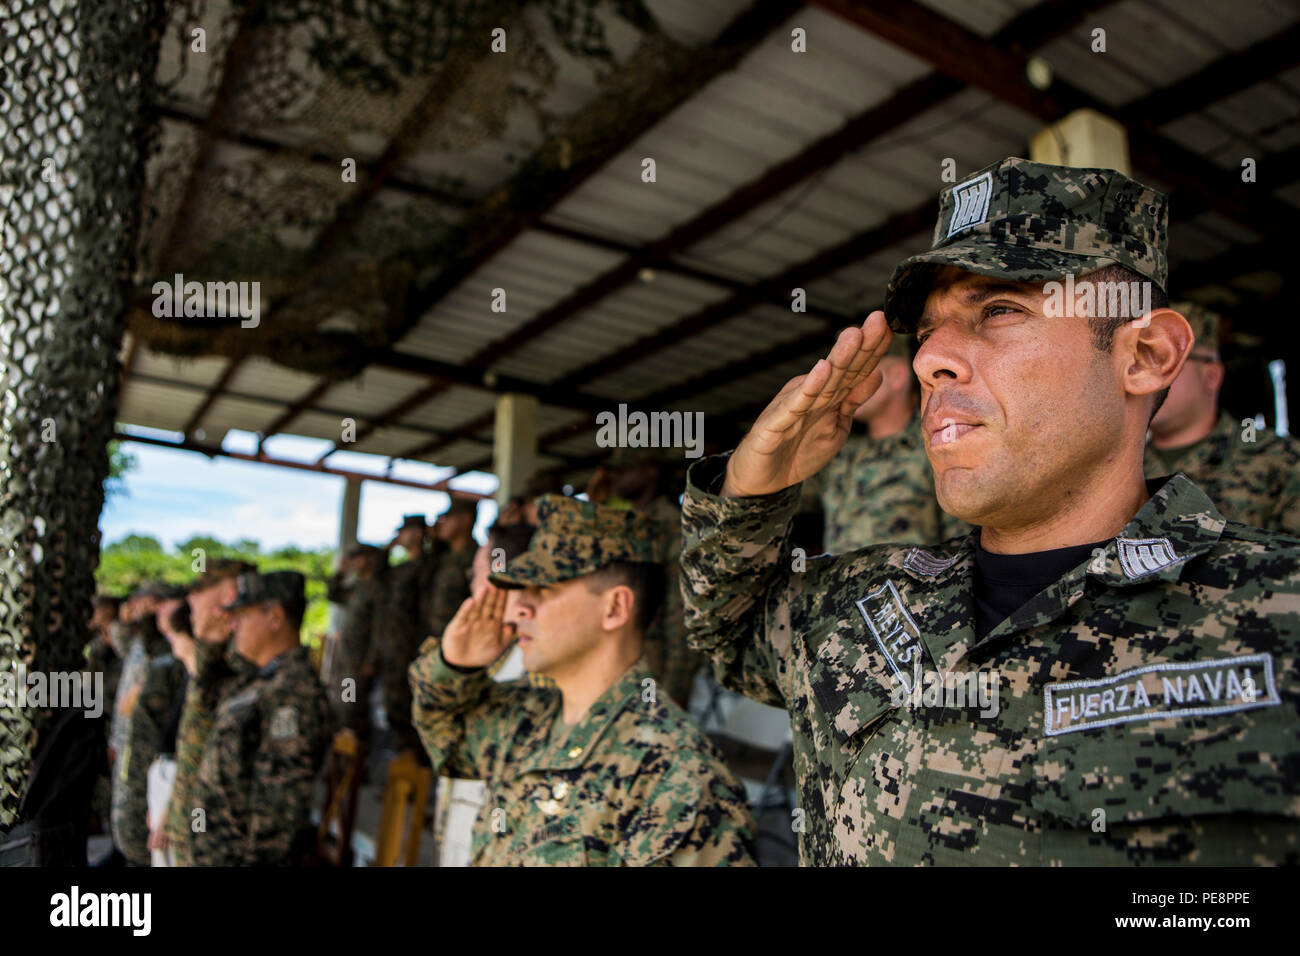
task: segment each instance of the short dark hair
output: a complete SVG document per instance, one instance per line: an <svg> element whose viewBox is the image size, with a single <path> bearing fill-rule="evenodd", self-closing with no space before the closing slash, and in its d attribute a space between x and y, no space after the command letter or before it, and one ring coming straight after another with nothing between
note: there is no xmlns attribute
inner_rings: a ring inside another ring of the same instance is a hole
<svg viewBox="0 0 1300 956"><path fill-rule="evenodd" d="M121 598L117 596L108 594L99 594L94 597L92 605L96 609L102 607L111 607L115 614L119 611L122 603Z"/></svg>
<svg viewBox="0 0 1300 956"><path fill-rule="evenodd" d="M635 626L643 634L649 629L664 602L666 587L666 575L662 565L645 562L617 561L583 577L591 593L621 585L629 587L634 595Z"/></svg>
<svg viewBox="0 0 1300 956"><path fill-rule="evenodd" d="M1128 284L1142 282L1148 282L1152 288L1150 305L1152 310L1168 308L1170 304L1167 293L1155 282L1124 266L1111 265L1080 277L1080 281L1086 280L1093 283L1105 283ZM1111 317L1090 317L1089 321L1092 343L1096 351L1111 352L1115 333L1129 322L1142 316L1136 315L1122 315ZM1153 419L1166 399L1170 389L1166 388L1157 393L1148 423Z"/></svg>
<svg viewBox="0 0 1300 956"><path fill-rule="evenodd" d="M297 598L276 600L268 602L282 608L290 628L296 632L301 632L302 623L305 615L306 603L305 598Z"/></svg>

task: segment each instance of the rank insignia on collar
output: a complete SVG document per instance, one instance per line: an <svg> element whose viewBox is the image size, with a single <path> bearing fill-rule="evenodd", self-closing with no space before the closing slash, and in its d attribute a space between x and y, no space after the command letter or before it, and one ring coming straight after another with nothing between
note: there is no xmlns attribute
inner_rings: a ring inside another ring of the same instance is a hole
<svg viewBox="0 0 1300 956"><path fill-rule="evenodd" d="M921 575L933 577L951 568L957 562L957 555L946 558L940 558L927 551L914 547L909 553L903 563L903 568Z"/></svg>
<svg viewBox="0 0 1300 956"><path fill-rule="evenodd" d="M1117 553L1124 572L1129 579L1136 579L1156 572L1181 560L1175 552L1171 542L1166 538L1128 539L1120 537L1116 539Z"/></svg>

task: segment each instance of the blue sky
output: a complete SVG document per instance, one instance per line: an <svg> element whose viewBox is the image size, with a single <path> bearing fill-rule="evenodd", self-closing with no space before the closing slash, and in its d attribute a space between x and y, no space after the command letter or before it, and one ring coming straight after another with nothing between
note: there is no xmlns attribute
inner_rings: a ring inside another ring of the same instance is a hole
<svg viewBox="0 0 1300 956"><path fill-rule="evenodd" d="M128 442L122 448L136 458L136 465L125 477L121 491L108 499L99 521L105 545L134 533L156 537L168 548L195 535L208 535L223 541L254 538L266 551L289 545L307 549L337 546L344 478L223 458L210 459L202 454ZM450 500L445 493L367 481L362 486L358 537L366 543L387 544L406 513L422 513L431 519L446 509ZM313 461L329 444L319 440L282 435L268 440L264 449L270 456L297 461ZM382 474L387 458L340 451L329 459L330 466L359 472ZM394 476L431 483L451 475L453 470L416 462L402 462L394 466ZM494 476L473 472L454 481L455 488L491 494L498 484ZM230 431L222 445L226 450L252 452L257 438L249 433ZM476 536L480 538L496 516L495 503L481 504ZM178 440L177 434L130 428L133 433Z"/></svg>

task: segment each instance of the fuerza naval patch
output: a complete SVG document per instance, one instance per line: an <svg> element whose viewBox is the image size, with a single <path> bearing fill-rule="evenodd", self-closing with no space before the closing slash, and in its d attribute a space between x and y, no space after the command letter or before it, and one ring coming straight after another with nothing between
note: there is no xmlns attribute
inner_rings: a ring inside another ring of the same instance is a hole
<svg viewBox="0 0 1300 956"><path fill-rule="evenodd" d="M897 589L891 580L855 602L882 653L905 692L909 694L919 685L922 674L922 648L919 628L904 605Z"/></svg>
<svg viewBox="0 0 1300 956"><path fill-rule="evenodd" d="M1187 716L1220 714L1280 704L1275 682L1271 654L1255 654L1204 661L1154 664L1121 673L1113 677L1057 683L1044 687L1045 733L1051 736L1127 722Z"/></svg>

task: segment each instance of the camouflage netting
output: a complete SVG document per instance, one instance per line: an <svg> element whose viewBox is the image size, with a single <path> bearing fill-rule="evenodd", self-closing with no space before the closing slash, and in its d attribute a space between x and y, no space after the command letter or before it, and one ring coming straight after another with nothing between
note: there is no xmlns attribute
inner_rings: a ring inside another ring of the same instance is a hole
<svg viewBox="0 0 1300 956"><path fill-rule="evenodd" d="M527 213L566 170L602 157L637 104L631 92L667 99L698 70L717 70L662 34L640 0L543 0L529 5L479 0L0 0L0 179L5 201L0 280L7 280L0 339L0 670L67 671L82 667L110 437L117 405L118 357L125 326L153 348L178 354L270 355L285 365L340 376L355 372L364 347L390 345L410 322L409 294L486 238L485 223ZM260 281L262 309L275 315L256 330L210 319L156 318L150 309L152 283L179 272L194 281ZM13 825L31 754L49 714L0 708L0 829ZM396 197L377 193L376 180L396 170L415 178ZM489 38L496 27L507 29L510 57L492 57ZM586 70L592 82L559 84L562 71ZM340 156L356 158L355 183L340 176ZM440 168L437 156L467 156L456 172Z"/></svg>
<svg viewBox="0 0 1300 956"><path fill-rule="evenodd" d="M152 349L182 356L269 356L282 365L339 378L356 373L370 348L390 347L411 324L410 297L502 220L527 206L524 191L549 189L555 172L599 156L633 102L624 94L692 73L691 50L666 38L640 0L541 0L528 4L496 0L186 0L173 5L159 69L160 140L148 169L148 196L128 328ZM262 320L257 328L242 327L238 318L154 316L152 284L178 274L197 282L259 282ZM495 29L506 30L506 56L490 49ZM342 177L342 159L355 160L355 180Z"/></svg>
<svg viewBox="0 0 1300 956"><path fill-rule="evenodd" d="M117 356L122 336L122 313L142 183L148 95L162 23L161 4L131 0L0 0L0 186L4 193L0 281L4 283L0 323L0 671L10 671L22 661L30 672L81 670L98 552L97 529L117 397ZM42 710L0 708L0 828L13 824L35 741L53 715Z"/></svg>

